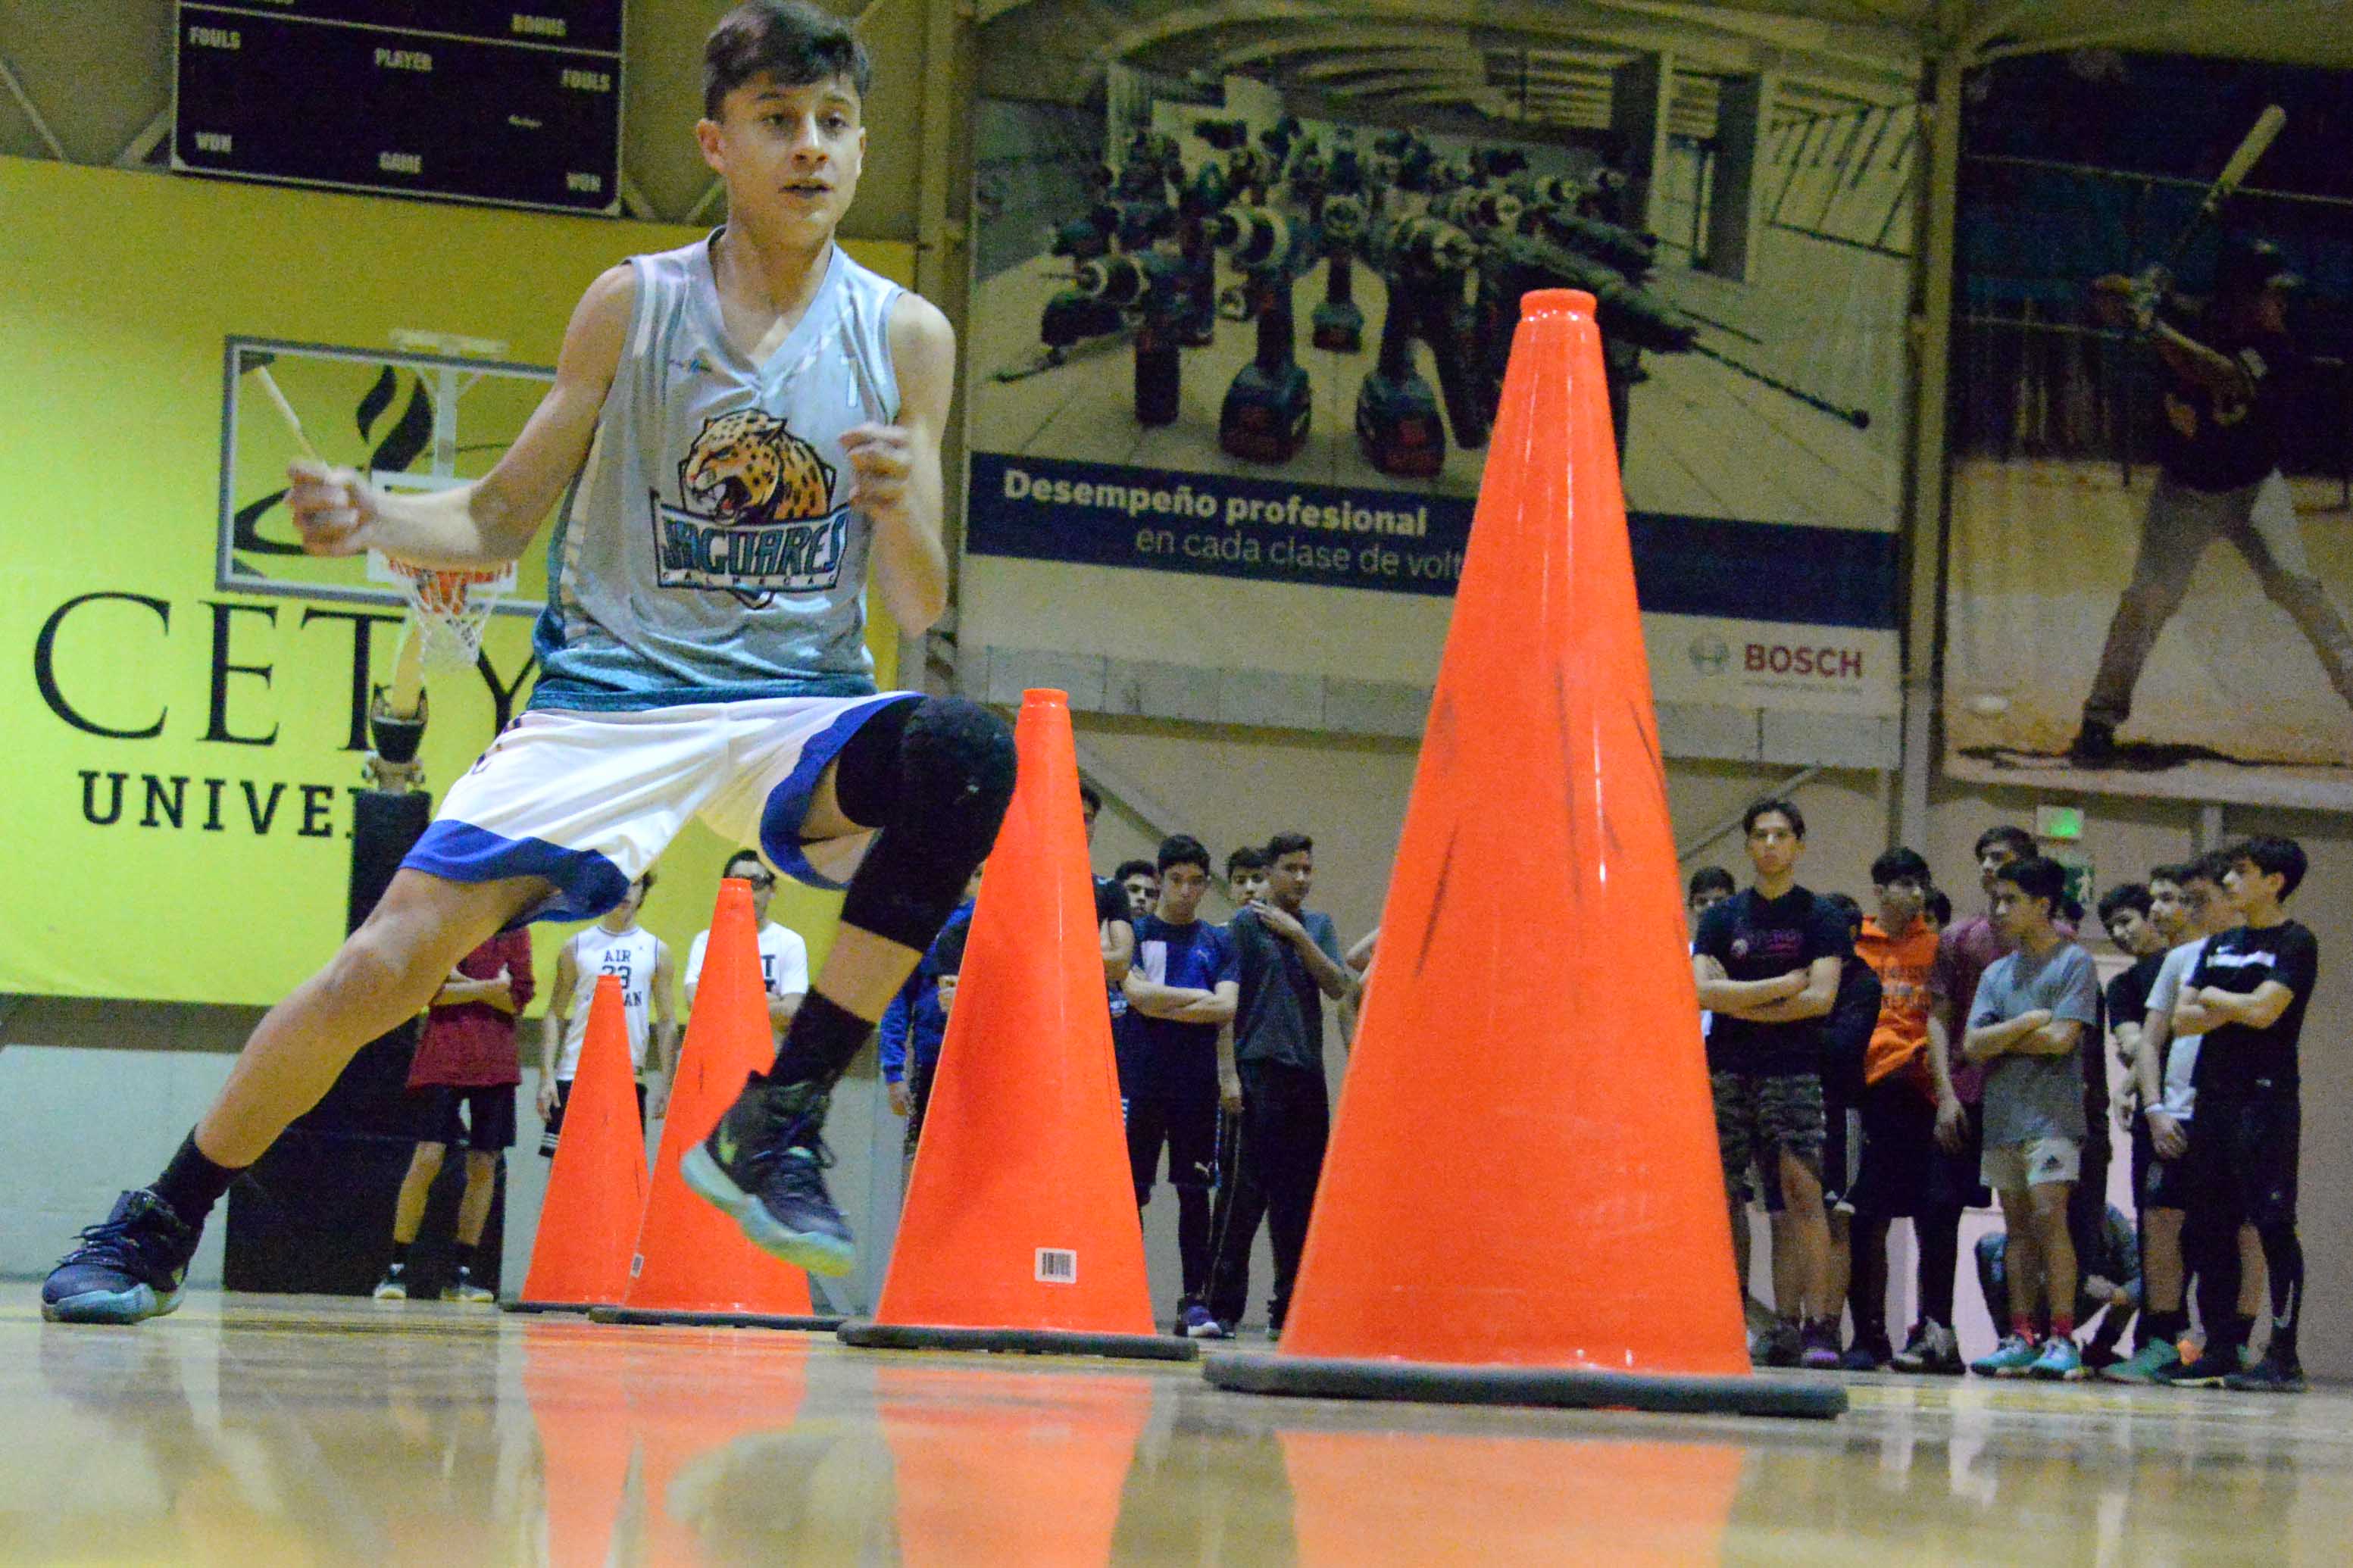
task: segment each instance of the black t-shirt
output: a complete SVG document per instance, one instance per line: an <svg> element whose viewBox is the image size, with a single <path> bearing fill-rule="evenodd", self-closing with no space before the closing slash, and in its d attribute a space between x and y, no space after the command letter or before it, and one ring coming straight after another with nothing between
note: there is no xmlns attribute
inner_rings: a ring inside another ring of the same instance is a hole
<svg viewBox="0 0 2353 1568"><path fill-rule="evenodd" d="M2193 1076L2202 1120L2209 1097L2243 1098L2267 1092L2295 1092L2300 1085L2297 1041L2317 972L2317 944L2308 929L2292 920L2275 927L2235 929L2212 938L2188 984L2249 995L2274 979L2293 992L2293 1001L2269 1026L2260 1029L2231 1023L2203 1036Z"/></svg>
<svg viewBox="0 0 2353 1568"><path fill-rule="evenodd" d="M2144 1024L2148 1005L2149 994L2166 954L2162 952L2141 958L2109 982L2105 994L2109 1027L2113 1028L2129 1023L2138 1026Z"/></svg>
<svg viewBox="0 0 2353 1568"><path fill-rule="evenodd" d="M1714 957L1730 980L1747 982L1771 978L1807 968L1819 958L1848 958L1852 947L1844 916L1802 887L1794 887L1778 900L1766 900L1751 887L1713 906L1703 918L1694 945L1695 952ZM1707 1037L1709 1069L1767 1075L1820 1072L1823 1029L1820 1018L1785 1024L1757 1023L1717 1013Z"/></svg>
<svg viewBox="0 0 2353 1568"><path fill-rule="evenodd" d="M1864 1063L1870 1038L1876 1026L1884 991L1879 975L1868 963L1852 956L1845 961L1831 1011L1821 1021L1821 1071L1826 1089L1835 1092L1848 1104L1859 1106L1864 1091Z"/></svg>
<svg viewBox="0 0 2353 1568"><path fill-rule="evenodd" d="M2217 395L2199 381L2167 369L2158 449L2165 471L2178 483L2206 492L2235 489L2257 482L2280 463L2283 426L2294 354L2291 341L2284 333L2254 329L2225 332L2209 323L2190 323L2184 330L2206 346L2232 360L2254 384L2251 402Z"/></svg>
<svg viewBox="0 0 2353 1568"><path fill-rule="evenodd" d="M1095 910L1099 926L1113 922L1127 924L1133 931L1134 919L1127 894L1123 885L1110 879L1095 877ZM1108 1003L1115 1031L1115 1045L1124 1050L1126 1045L1116 1033L1123 1028L1130 1011L1124 994L1120 985L1107 983Z"/></svg>

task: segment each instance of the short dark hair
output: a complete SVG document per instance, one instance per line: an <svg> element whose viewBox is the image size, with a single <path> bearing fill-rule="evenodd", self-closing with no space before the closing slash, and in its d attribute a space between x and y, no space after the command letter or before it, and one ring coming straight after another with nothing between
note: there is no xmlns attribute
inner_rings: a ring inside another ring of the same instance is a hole
<svg viewBox="0 0 2353 1568"><path fill-rule="evenodd" d="M1158 848L1156 856L1156 870L1163 875L1176 865L1191 865L1198 868L1206 877L1212 868L1209 855L1205 846L1198 840L1187 835L1177 834L1165 838Z"/></svg>
<svg viewBox="0 0 2353 1568"><path fill-rule="evenodd" d="M1082 778L1080 783L1079 791L1083 808L1090 812L1100 812L1103 798L1092 784Z"/></svg>
<svg viewBox="0 0 2353 1568"><path fill-rule="evenodd" d="M1817 903L1835 910L1852 932L1859 928L1864 917L1861 904L1851 896L1841 892L1829 892L1817 895Z"/></svg>
<svg viewBox="0 0 2353 1568"><path fill-rule="evenodd" d="M1691 874L1686 886L1686 901L1694 900L1704 891L1715 891L1730 897L1736 891L1736 884L1731 873L1723 867L1710 865L1699 868Z"/></svg>
<svg viewBox="0 0 2353 1568"><path fill-rule="evenodd" d="M2010 882L2029 897L2044 900L2055 915L2065 899L2065 870L2058 862L2038 855L2030 855L2005 864L1994 874L1997 880Z"/></svg>
<svg viewBox="0 0 2353 1568"><path fill-rule="evenodd" d="M1917 881L1925 889L1932 881L1929 868L1924 857L1909 847L1896 847L1884 851L1873 860L1870 868L1870 879L1874 887L1883 887L1900 879L1909 879Z"/></svg>
<svg viewBox="0 0 2353 1568"><path fill-rule="evenodd" d="M2226 851L2217 850L2197 856L2190 864L2190 875L2193 879L2202 879L2212 883L2218 889L2222 887L2225 877L2235 862Z"/></svg>
<svg viewBox="0 0 2353 1568"><path fill-rule="evenodd" d="M2110 923L2119 910L2129 908L2146 918L2151 910L2152 900L2148 887L2139 883L2127 883L2112 888L2098 899L2098 910L2103 926Z"/></svg>
<svg viewBox="0 0 2353 1568"><path fill-rule="evenodd" d="M1802 814L1793 802L1785 798L1773 798L1755 802L1744 812L1741 822L1744 837L1752 833L1757 821L1765 815L1778 813L1786 818L1795 837L1802 841L1806 836L1806 824Z"/></svg>
<svg viewBox="0 0 2353 1568"><path fill-rule="evenodd" d="M731 854L723 865L723 879L734 876L737 864L748 860L753 862L755 871L761 874L766 874L767 869L764 859L758 851L744 847Z"/></svg>
<svg viewBox="0 0 2353 1568"><path fill-rule="evenodd" d="M971 925L970 921L957 921L950 923L934 941L930 951L933 968L940 974L953 975L960 973Z"/></svg>
<svg viewBox="0 0 2353 1568"><path fill-rule="evenodd" d="M650 868L639 875L633 886L641 886L646 893L649 893L658 881L657 872Z"/></svg>
<svg viewBox="0 0 2353 1568"><path fill-rule="evenodd" d="M2163 863L2150 868L2147 880L2153 884L2159 881L2169 882L2179 888L2196 878L2200 874L2196 864L2189 862Z"/></svg>
<svg viewBox="0 0 2353 1568"><path fill-rule="evenodd" d="M1124 883L1132 876L1141 874L1150 876L1157 880L1158 871L1154 862L1139 858L1127 859L1119 864L1113 874L1113 880Z"/></svg>
<svg viewBox="0 0 2353 1568"><path fill-rule="evenodd" d="M2306 854L2295 840L2282 836L2260 835L2244 838L2223 852L2223 858L2233 867L2242 861L2253 864L2261 875L2280 875L2284 878L2280 898L2284 900L2295 893L2309 868Z"/></svg>
<svg viewBox="0 0 2353 1568"><path fill-rule="evenodd" d="M1973 847L1973 858L1981 859L1989 848L1996 845L2007 845L2020 858L2033 858L2036 853L2035 843L2031 834L2023 827L2006 824L1989 828L1979 835Z"/></svg>
<svg viewBox="0 0 2353 1568"><path fill-rule="evenodd" d="M705 39L703 77L705 117L719 120L728 93L765 75L787 87L801 87L845 78L861 100L870 93L872 71L871 58L849 23L805 0L746 0L722 17Z"/></svg>
<svg viewBox="0 0 2353 1568"><path fill-rule="evenodd" d="M1940 889L1930 888L1924 901L1924 910L1939 928L1950 926L1954 916L1954 908L1949 895Z"/></svg>
<svg viewBox="0 0 2353 1568"><path fill-rule="evenodd" d="M1268 868L1268 860L1264 851L1254 847L1241 847L1230 852L1225 862L1225 876L1229 880L1233 879L1238 872L1247 870L1262 871Z"/></svg>
<svg viewBox="0 0 2353 1568"><path fill-rule="evenodd" d="M1269 867L1288 854L1304 852L1313 853L1314 842L1310 836L1303 832L1291 831L1275 834L1268 842L1265 851Z"/></svg>

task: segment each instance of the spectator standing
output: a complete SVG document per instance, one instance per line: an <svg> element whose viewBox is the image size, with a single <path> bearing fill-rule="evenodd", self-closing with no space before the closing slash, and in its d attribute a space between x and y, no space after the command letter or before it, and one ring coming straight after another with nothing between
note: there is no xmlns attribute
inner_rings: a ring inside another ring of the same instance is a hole
<svg viewBox="0 0 2353 1568"><path fill-rule="evenodd" d="M429 1191L450 1145L465 1148L465 1184L457 1218L454 1275L447 1298L468 1303L490 1303L495 1293L473 1279L476 1253L495 1194L498 1168L515 1138L520 1067L514 1021L534 994L529 934L519 927L494 935L464 957L433 999L406 1086L426 1137L417 1142L396 1201L390 1263L373 1293L376 1300L406 1300L408 1254L421 1226Z"/></svg>
<svg viewBox="0 0 2353 1568"><path fill-rule="evenodd" d="M2177 1037L2202 1036L2196 1070L2199 1132L2189 1150L2200 1169L2186 1225L2197 1238L2185 1244L2192 1258L2227 1255L2240 1225L2252 1222L2260 1237L2270 1278L2271 1336L2262 1361L2239 1371L2233 1336L2211 1331L2205 1353L2168 1378L2178 1385L2209 1385L2217 1376L2232 1390L2294 1393L2305 1388L2297 1342L2306 1277L2296 1222L2300 1122L2300 1034L2319 966L2316 941L2284 908L2306 874L2306 855L2294 839L2260 835L2226 850L2225 897L2240 923L2211 939L2175 1006L2172 1027ZM2232 1296L2218 1279L2211 1291L2201 1280L2200 1310L2211 1321L2231 1311Z"/></svg>
<svg viewBox="0 0 2353 1568"><path fill-rule="evenodd" d="M1853 1215L1852 1193L1859 1176L1862 1138L1861 1123L1867 1053L1883 1002L1883 986L1874 969L1851 950L1865 918L1859 905L1846 894L1833 893L1820 896L1845 924L1850 943L1831 1009L1823 1022L1821 1072L1825 1119L1823 1198L1830 1244L1829 1313L1835 1332L1841 1309L1847 1307L1854 1277L1852 1245ZM1883 1300L1875 1333L1863 1332L1867 1311L1856 1310L1857 1335L1838 1363L1845 1370L1873 1371L1886 1364L1892 1355L1883 1327L1884 1270L1876 1280Z"/></svg>
<svg viewBox="0 0 2353 1568"><path fill-rule="evenodd" d="M1744 816L1744 833L1757 879L1751 888L1711 909L1699 925L1694 962L1700 1003L1715 1014L1707 1047L1723 1173L1733 1223L1742 1224L1746 1170L1754 1159L1783 1200L1786 1229L1775 1241L1793 1252L1795 1290L1776 1293L1782 1342L1795 1337L1804 1365L1835 1367L1840 1354L1830 1292L1829 1231L1822 1204L1824 1110L1820 1073L1822 1018L1831 1011L1850 942L1843 918L1795 880L1806 833L1803 816L1791 801L1775 800L1754 804Z"/></svg>
<svg viewBox="0 0 2353 1568"><path fill-rule="evenodd" d="M658 1089L649 1106L646 1070L650 1057L659 1086L673 1081L677 1050L674 965L668 944L638 925L637 917L656 879L650 870L633 883L620 903L561 946L543 1032L537 1107L544 1126L539 1152L553 1158L586 1040L588 1018L598 978L610 974L617 980L622 993L625 1029L641 1123L665 1114L667 1088Z"/></svg>
<svg viewBox="0 0 2353 1568"><path fill-rule="evenodd" d="M1232 936L1224 929L1198 919L1198 906L1209 885L1209 856L1198 840L1179 834L1160 845L1155 864L1156 907L1137 922L1136 958L1124 984L1131 1006L1128 1050L1119 1064L1130 1166L1139 1209L1148 1205L1166 1145L1169 1183L1177 1194L1181 1290L1176 1311L1176 1331L1194 1338L1222 1338L1226 1331L1208 1307L1212 1190L1218 1169L1219 1033L1237 1015L1240 975Z"/></svg>
<svg viewBox="0 0 2353 1568"><path fill-rule="evenodd" d="M1283 833L1269 841L1267 896L1243 908L1229 925L1240 976L1234 1047L1242 1101L1240 1122L1213 1224L1210 1310L1229 1331L1246 1310L1250 1251L1261 1218L1270 1229L1275 1276L1269 1319L1270 1335L1280 1335L1303 1243L1329 1131L1329 1098L1324 1065L1323 1001L1350 998L1356 986L1330 917L1304 909L1314 876L1314 841L1303 833Z"/></svg>
<svg viewBox="0 0 2353 1568"><path fill-rule="evenodd" d="M976 869L967 880L965 895L914 971L887 1007L879 1026L878 1055L890 1108L907 1122L902 1142L902 1179L912 1166L944 1041L948 1011L942 991L953 992L955 976L959 971L982 873Z"/></svg>
<svg viewBox="0 0 2353 1568"><path fill-rule="evenodd" d="M1967 1062L1983 1065L1981 1180L1999 1194L2008 1238L2009 1334L1993 1352L1970 1365L1979 1374L2076 1380L2085 1374L2073 1338L2078 1273L2068 1208L2080 1171L2086 1128L2079 1054L2099 1021L2096 973L2089 954L2062 931L2052 920L2064 890L2064 871L2053 861L2033 855L2002 864L1995 875L1994 913L2003 937L2016 949L1985 970L1969 1009L1963 1052ZM2048 1312L2049 1334L2038 1343L2038 1305Z"/></svg>
<svg viewBox="0 0 2353 1568"><path fill-rule="evenodd" d="M758 854L746 848L732 855L723 868L723 879L734 877L748 881L772 1035L779 1038L797 1012L809 988L809 973L806 943L796 931L768 919L776 878ZM708 929L692 938L684 979L685 997L690 1013L694 1005L710 935Z"/></svg>

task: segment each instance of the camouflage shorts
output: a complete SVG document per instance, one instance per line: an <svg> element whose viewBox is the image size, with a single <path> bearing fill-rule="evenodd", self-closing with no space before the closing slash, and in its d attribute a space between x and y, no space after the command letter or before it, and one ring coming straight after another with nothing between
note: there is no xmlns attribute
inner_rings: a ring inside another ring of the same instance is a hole
<svg viewBox="0 0 2353 1568"><path fill-rule="evenodd" d="M1810 1073L1763 1076L1720 1071L1710 1074L1723 1170L1728 1192L1736 1201L1745 1189L1752 1162L1768 1184L1778 1184L1778 1152L1786 1152L1820 1180L1825 1133L1825 1110L1820 1079Z"/></svg>

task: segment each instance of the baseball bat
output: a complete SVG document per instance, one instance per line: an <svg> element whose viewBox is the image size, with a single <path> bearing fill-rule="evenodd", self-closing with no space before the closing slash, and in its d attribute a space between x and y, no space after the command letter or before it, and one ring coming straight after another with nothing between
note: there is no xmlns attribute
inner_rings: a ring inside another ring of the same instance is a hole
<svg viewBox="0 0 2353 1568"><path fill-rule="evenodd" d="M2242 140L2204 196L2197 211L2179 234L2162 267L2168 278L2190 243L2238 188L2285 125L2286 116L2283 108L2275 104L2267 107Z"/></svg>

